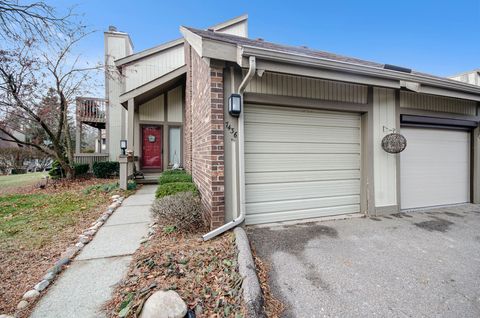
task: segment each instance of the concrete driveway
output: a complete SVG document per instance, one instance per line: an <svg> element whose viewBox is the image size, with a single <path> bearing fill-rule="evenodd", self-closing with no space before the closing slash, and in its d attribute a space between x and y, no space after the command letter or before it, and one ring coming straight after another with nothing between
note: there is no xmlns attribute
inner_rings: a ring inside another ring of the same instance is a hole
<svg viewBox="0 0 480 318"><path fill-rule="evenodd" d="M248 227L247 231L253 246L261 258L271 265L270 284L274 295L287 305L283 317L480 317L480 205L463 205L420 212L405 213L375 218L362 218L291 225L263 227Z"/></svg>

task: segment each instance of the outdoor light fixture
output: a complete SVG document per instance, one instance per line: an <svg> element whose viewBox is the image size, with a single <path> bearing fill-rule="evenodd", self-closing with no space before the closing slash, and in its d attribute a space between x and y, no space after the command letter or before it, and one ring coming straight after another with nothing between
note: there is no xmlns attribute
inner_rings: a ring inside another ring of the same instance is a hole
<svg viewBox="0 0 480 318"><path fill-rule="evenodd" d="M120 140L120 147L122 151L122 155L126 155L126 152L125 152L127 148L127 140Z"/></svg>
<svg viewBox="0 0 480 318"><path fill-rule="evenodd" d="M239 116L241 112L241 108L242 100L241 95L237 94L231 94L228 101L228 106L229 114L235 117L239 117Z"/></svg>

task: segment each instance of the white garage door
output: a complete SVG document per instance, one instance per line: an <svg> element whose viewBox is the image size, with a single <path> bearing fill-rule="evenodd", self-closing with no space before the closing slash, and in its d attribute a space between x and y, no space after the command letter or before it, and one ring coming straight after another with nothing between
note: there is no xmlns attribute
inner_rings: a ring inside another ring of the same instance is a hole
<svg viewBox="0 0 480 318"><path fill-rule="evenodd" d="M407 138L407 147L401 154L401 208L404 209L452 204L470 202L470 136L469 132L440 129L412 128L402 128L401 133Z"/></svg>
<svg viewBox="0 0 480 318"><path fill-rule="evenodd" d="M255 105L246 105L245 110L245 150L246 194L246 224L253 224L284 221L360 212L360 118L358 114Z"/></svg>

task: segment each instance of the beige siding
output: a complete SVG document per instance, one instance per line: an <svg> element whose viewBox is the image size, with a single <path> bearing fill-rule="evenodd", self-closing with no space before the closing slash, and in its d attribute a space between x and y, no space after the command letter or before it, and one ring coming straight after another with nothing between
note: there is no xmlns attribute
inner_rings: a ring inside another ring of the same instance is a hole
<svg viewBox="0 0 480 318"><path fill-rule="evenodd" d="M242 21L242 22L232 25L218 31L216 32L220 33L224 33L239 36L244 37L248 37L247 21Z"/></svg>
<svg viewBox="0 0 480 318"><path fill-rule="evenodd" d="M139 121L164 121L164 95L161 95L139 106Z"/></svg>
<svg viewBox="0 0 480 318"><path fill-rule="evenodd" d="M127 117L125 108L120 104L119 99L120 94L123 93L123 77L116 72L105 76L106 90L106 99L109 101L108 106L108 138L107 142L109 147L108 152L110 156L110 160L117 160L120 153L119 143L121 139L126 139L126 127L125 118ZM106 65L113 66L114 64L114 60L121 58L131 53L131 48L127 36L122 36L106 33L105 36L106 37L105 42L106 46L105 59Z"/></svg>
<svg viewBox="0 0 480 318"><path fill-rule="evenodd" d="M390 133L387 129L396 129L395 92L393 89L379 88L374 88L373 105L373 132L374 138L373 142L374 162L374 173L375 205L377 207L397 205L397 190L396 155L385 152L381 146L381 142L384 136ZM384 132L384 126L386 129Z"/></svg>
<svg viewBox="0 0 480 318"><path fill-rule="evenodd" d="M367 86L354 84L317 79L296 76L265 72L262 77L255 76L247 87L246 92L257 93L285 96L299 97L317 99L346 102L363 104L367 104Z"/></svg>
<svg viewBox="0 0 480 318"><path fill-rule="evenodd" d="M476 115L476 102L446 97L436 96L402 91L400 97L400 107L405 108L439 112L444 112L461 114L466 115Z"/></svg>
<svg viewBox="0 0 480 318"><path fill-rule="evenodd" d="M182 86L180 86L168 92L168 121L171 122L182 122L183 120L183 99Z"/></svg>
<svg viewBox="0 0 480 318"><path fill-rule="evenodd" d="M125 90L129 91L176 69L184 64L184 49L183 44L180 44L171 48L140 60L135 63L127 65L124 69L124 73L126 80Z"/></svg>

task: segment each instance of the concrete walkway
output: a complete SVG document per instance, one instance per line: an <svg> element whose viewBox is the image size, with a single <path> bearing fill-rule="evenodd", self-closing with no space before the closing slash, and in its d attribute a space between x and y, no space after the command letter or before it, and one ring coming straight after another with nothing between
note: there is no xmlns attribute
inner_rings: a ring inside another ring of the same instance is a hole
<svg viewBox="0 0 480 318"><path fill-rule="evenodd" d="M125 275L134 252L140 245L141 239L147 235L150 218L150 206L154 200L155 185L145 185L135 194L125 199L123 203L99 230L93 239L74 260L70 266L55 282L48 290L47 294L39 301L31 316L35 318L59 318L66 317L71 318L80 317L84 318L105 316L101 311L102 305L109 300L114 287Z"/></svg>

